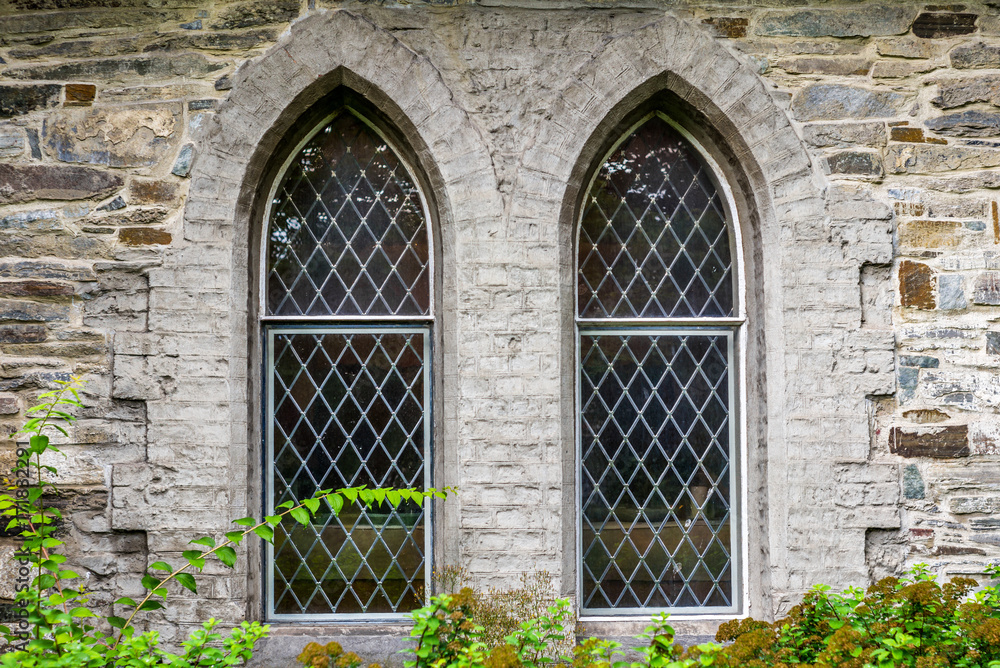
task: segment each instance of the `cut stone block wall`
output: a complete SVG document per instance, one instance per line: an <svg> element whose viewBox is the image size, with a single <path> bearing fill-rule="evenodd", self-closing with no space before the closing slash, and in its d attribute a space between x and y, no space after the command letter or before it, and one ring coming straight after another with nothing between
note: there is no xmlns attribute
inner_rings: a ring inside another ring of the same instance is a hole
<svg viewBox="0 0 1000 668"><path fill-rule="evenodd" d="M164 3L12 0L0 9L0 428L10 434L51 380L81 373L88 379L86 413L67 441L59 482L72 491L67 531L98 601L133 593L145 564L177 555L194 533L223 530L228 519L260 511L259 346L255 300L262 174L283 134L314 101L341 84L367 97L406 136L428 181L436 209L439 276L435 422L436 482L463 490L441 507L436 560L466 565L484 585L511 582L526 565L551 571L562 594L576 591L573 219L584 173L606 134L637 105L659 90L671 91L705 121L741 200L749 307L746 424L749 613L767 617L785 610L815 581L846 587L923 560L941 574L976 573L1000 554L1000 429L997 425L1000 293L1000 15L989 2L932 10L922 4L840 3L583 0L404 3L168 1ZM201 602L183 598L165 614L177 632L210 615L230 620L260 615L259 562L253 549L236 570L207 573ZM708 626L692 622L677 628L702 633ZM0 578L0 598L13 594Z"/></svg>

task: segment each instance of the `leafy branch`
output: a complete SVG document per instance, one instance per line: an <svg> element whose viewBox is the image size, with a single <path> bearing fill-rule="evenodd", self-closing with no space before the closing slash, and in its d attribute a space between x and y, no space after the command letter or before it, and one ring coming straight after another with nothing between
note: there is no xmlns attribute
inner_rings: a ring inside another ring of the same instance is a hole
<svg viewBox="0 0 1000 668"><path fill-rule="evenodd" d="M131 636L134 629L133 620L139 612L163 609L163 604L153 598L158 596L165 600L167 595L166 584L172 581L197 594L197 583L188 568L204 569L207 557L217 557L228 569L235 566L237 554L233 546L238 546L249 534L254 534L273 545L274 529L288 516L300 524L307 525L325 503L334 515L338 515L347 502L364 504L368 508L386 503L397 509L402 502L409 501L421 506L426 499L445 498L454 488L418 490L414 488L378 488L370 489L365 486L338 489L323 489L297 504L288 500L275 508L282 511L275 515L267 515L259 521L250 516L232 521L238 526L246 528L226 532L224 540L218 543L209 535L190 541L194 545L206 546L208 550L195 549L184 551L182 555L187 563L177 569L162 560L149 565L141 584L148 591L140 602L128 597L119 598L114 604L134 608L128 617L111 616L107 618L108 623L119 631L112 647L117 646L123 638ZM149 571L166 573L165 578L152 575Z"/></svg>

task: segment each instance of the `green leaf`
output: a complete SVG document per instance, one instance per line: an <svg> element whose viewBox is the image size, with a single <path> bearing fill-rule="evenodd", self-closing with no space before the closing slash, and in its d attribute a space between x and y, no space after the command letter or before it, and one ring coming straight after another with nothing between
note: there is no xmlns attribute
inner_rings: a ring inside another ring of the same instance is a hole
<svg viewBox="0 0 1000 668"><path fill-rule="evenodd" d="M149 611L162 609L164 607L161 603L154 601L150 600L141 604L139 608L140 611Z"/></svg>
<svg viewBox="0 0 1000 668"><path fill-rule="evenodd" d="M161 580L151 575L146 575L142 577L141 582L142 586L147 589L152 590L156 589L161 584Z"/></svg>
<svg viewBox="0 0 1000 668"><path fill-rule="evenodd" d="M231 568L235 565L237 558L237 554L233 548L226 546L218 549L215 553L218 557L226 566Z"/></svg>
<svg viewBox="0 0 1000 668"><path fill-rule="evenodd" d="M78 618L97 617L92 611L85 607L74 607L70 612L70 616L73 618Z"/></svg>
<svg viewBox="0 0 1000 668"><path fill-rule="evenodd" d="M295 507L291 509L290 514L296 521L303 525L308 525L310 521L310 515L304 508L300 507Z"/></svg>
<svg viewBox="0 0 1000 668"><path fill-rule="evenodd" d="M239 526L248 526L246 527L254 526L258 522L252 517L245 517L233 521L233 523Z"/></svg>
<svg viewBox="0 0 1000 668"><path fill-rule="evenodd" d="M243 539L245 535L243 531L230 531L225 534L226 539L238 545Z"/></svg>
<svg viewBox="0 0 1000 668"><path fill-rule="evenodd" d="M165 599L168 593L166 588L161 587L152 591L150 595L157 595L164 599Z"/></svg>
<svg viewBox="0 0 1000 668"><path fill-rule="evenodd" d="M110 616L106 618L108 622L113 628L123 629L126 623L126 619L120 617L114 616Z"/></svg>
<svg viewBox="0 0 1000 668"><path fill-rule="evenodd" d="M205 537L190 541L191 545L192 544L204 545L210 548L215 548L216 544L215 540L209 536L205 536Z"/></svg>
<svg viewBox="0 0 1000 668"><path fill-rule="evenodd" d="M308 509L310 513L314 515L318 512L320 505L320 500L315 498L309 498L303 500L302 505Z"/></svg>
<svg viewBox="0 0 1000 668"><path fill-rule="evenodd" d="M60 570L57 575L59 579L72 579L80 577L78 574L72 571L68 570Z"/></svg>
<svg viewBox="0 0 1000 668"><path fill-rule="evenodd" d="M122 597L114 602L115 605L127 605L133 607L137 605L136 601L131 598L127 597Z"/></svg>
<svg viewBox="0 0 1000 668"><path fill-rule="evenodd" d="M269 527L265 525L262 525L254 528L254 533L263 539L269 542L273 542L274 531Z"/></svg>
<svg viewBox="0 0 1000 668"><path fill-rule="evenodd" d="M148 568L148 570L154 570L172 573L173 571L172 567L168 564L162 561L158 561L151 564Z"/></svg>
<svg viewBox="0 0 1000 668"><path fill-rule="evenodd" d="M284 509L288 509L294 506L295 504L291 501L287 501L280 504L276 507L276 510Z"/></svg>
<svg viewBox="0 0 1000 668"><path fill-rule="evenodd" d="M265 515L265 521L272 526L276 526L281 523L283 518L278 515Z"/></svg>
<svg viewBox="0 0 1000 668"><path fill-rule="evenodd" d="M358 497L358 488L345 488L340 490L341 494L349 500L349 501L354 502Z"/></svg>
<svg viewBox="0 0 1000 668"><path fill-rule="evenodd" d="M328 495L327 500L332 510L334 515L338 515L344 505L344 501L343 497L339 494L333 494L329 496Z"/></svg>
<svg viewBox="0 0 1000 668"><path fill-rule="evenodd" d="M199 550L189 550L182 553L183 557L193 566L200 570L204 568L205 560L203 557L203 552Z"/></svg>
<svg viewBox="0 0 1000 668"><path fill-rule="evenodd" d="M389 490L386 494L386 498L392 507L398 507L401 501L402 496L400 492L396 490Z"/></svg>
<svg viewBox="0 0 1000 668"><path fill-rule="evenodd" d="M191 575L187 573L179 573L174 577L180 584L192 592L197 593L197 588L195 578Z"/></svg>

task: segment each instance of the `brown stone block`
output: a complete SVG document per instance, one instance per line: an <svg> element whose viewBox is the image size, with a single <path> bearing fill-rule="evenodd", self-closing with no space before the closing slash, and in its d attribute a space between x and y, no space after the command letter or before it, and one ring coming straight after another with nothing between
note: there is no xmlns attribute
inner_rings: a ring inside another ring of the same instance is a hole
<svg viewBox="0 0 1000 668"><path fill-rule="evenodd" d="M925 140L922 128L904 127L892 127L890 130L890 139L894 141L909 142L924 142Z"/></svg>
<svg viewBox="0 0 1000 668"><path fill-rule="evenodd" d="M0 343L35 343L44 341L47 337L47 329L44 325L36 324L8 324L6 325L0 325Z"/></svg>
<svg viewBox="0 0 1000 668"><path fill-rule="evenodd" d="M948 248L953 248L959 246L961 239L959 233L962 228L962 224L954 221L916 220L900 222L897 228L901 250Z"/></svg>
<svg viewBox="0 0 1000 668"><path fill-rule="evenodd" d="M899 289L902 306L923 309L934 309L936 305L934 295L934 277L933 272L929 266L925 264L904 259L900 264L899 271Z"/></svg>
<svg viewBox="0 0 1000 668"><path fill-rule="evenodd" d="M93 198L108 195L124 185L122 178L118 175L89 167L73 166L0 164L0 204L23 202L40 199L72 200Z"/></svg>
<svg viewBox="0 0 1000 668"><path fill-rule="evenodd" d="M932 429L912 429L904 427L894 427L890 434L889 442L890 452L905 457L920 457L943 458L968 457L970 453L968 441L968 425L955 425Z"/></svg>
<svg viewBox="0 0 1000 668"><path fill-rule="evenodd" d="M129 185L129 202L135 204L175 203L179 189L179 183L163 180L152 180L135 178Z"/></svg>
<svg viewBox="0 0 1000 668"><path fill-rule="evenodd" d="M91 84L67 84L65 87L65 105L75 105L86 106L92 104L96 95L96 86Z"/></svg>
<svg viewBox="0 0 1000 668"><path fill-rule="evenodd" d="M54 281L30 280L18 281L0 282L0 295L9 296L27 296L31 297L46 296L65 296L75 294L75 289L73 285Z"/></svg>
<svg viewBox="0 0 1000 668"><path fill-rule="evenodd" d="M729 38L741 38L746 36L749 20L745 18L735 17L713 17L703 20L703 23L713 27L717 35Z"/></svg>
<svg viewBox="0 0 1000 668"><path fill-rule="evenodd" d="M913 34L921 38L945 38L973 33L976 29L975 22L978 17L976 14L947 12L949 13L923 13L917 16L912 25Z"/></svg>
<svg viewBox="0 0 1000 668"><path fill-rule="evenodd" d="M119 240L124 244L133 246L146 245L165 245L170 243L172 239L171 234L161 229L141 228L124 228L119 231Z"/></svg>
<svg viewBox="0 0 1000 668"><path fill-rule="evenodd" d="M113 167L146 167L155 165L163 157L172 153L181 135L182 109L181 104L162 104L140 105L121 108L102 108L62 110L51 115L44 129L44 140L49 153L59 161L107 165Z"/></svg>
<svg viewBox="0 0 1000 668"><path fill-rule="evenodd" d="M919 424L928 424L941 422L951 418L948 414L936 409L916 409L903 412L903 417Z"/></svg>

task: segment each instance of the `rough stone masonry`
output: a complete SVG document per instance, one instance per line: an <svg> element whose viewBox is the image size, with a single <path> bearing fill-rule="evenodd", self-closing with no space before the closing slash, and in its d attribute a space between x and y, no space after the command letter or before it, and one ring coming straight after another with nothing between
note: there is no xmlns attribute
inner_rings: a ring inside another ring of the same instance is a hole
<svg viewBox="0 0 1000 668"><path fill-rule="evenodd" d="M137 574L158 558L175 558L194 534L223 529L229 518L260 512L259 326L254 305L261 220L253 203L278 140L311 103L337 86L349 87L383 111L410 141L433 189L439 237L435 431L435 481L463 490L440 508L435 553L438 563L466 564L484 585L511 582L526 565L551 571L562 594L573 596L576 585L573 218L589 148L631 108L658 91L671 91L705 120L732 155L733 185L747 202L743 226L749 308L745 414L748 613L768 617L787 609L810 584L855 585L922 561L942 575L977 574L1000 555L1000 85L1000 4L771 0L416 0L393 2L318 0L5 0L0 6L0 429L12 434L39 393L72 373L85 376L88 407L57 461L74 557L99 601L136 593ZM259 557L253 548L235 571L207 571L199 598L179 597L163 616L176 634L210 615L230 621L261 616ZM709 633L713 622L677 621L681 632ZM619 633L633 626L594 622L594 633ZM350 636L352 628L334 625L309 632ZM5 537L0 554L9 564L14 542ZM0 598L13 598L10 577L0 583Z"/></svg>

